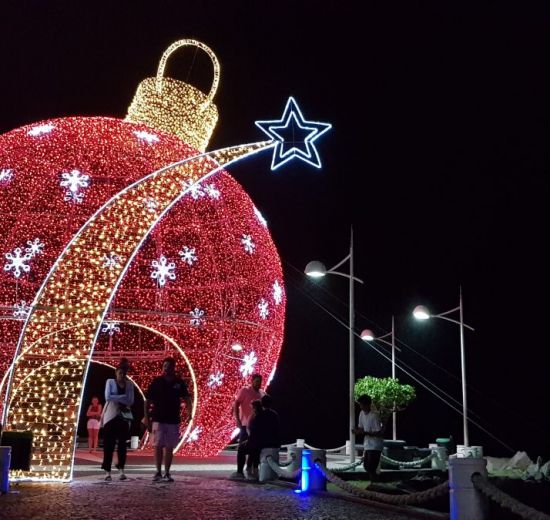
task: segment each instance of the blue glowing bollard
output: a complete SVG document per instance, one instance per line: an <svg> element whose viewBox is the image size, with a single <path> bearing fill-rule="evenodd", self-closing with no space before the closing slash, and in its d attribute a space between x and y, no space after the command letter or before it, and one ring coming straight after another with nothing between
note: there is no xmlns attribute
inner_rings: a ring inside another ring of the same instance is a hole
<svg viewBox="0 0 550 520"><path fill-rule="evenodd" d="M315 465L315 461L319 460L321 463L326 464L326 453L324 450L306 449L301 449L301 469L300 488L294 491L297 493L303 493L310 491L326 490L326 481L322 473Z"/></svg>
<svg viewBox="0 0 550 520"><path fill-rule="evenodd" d="M9 473L11 454L11 446L0 446L0 494L9 493Z"/></svg>

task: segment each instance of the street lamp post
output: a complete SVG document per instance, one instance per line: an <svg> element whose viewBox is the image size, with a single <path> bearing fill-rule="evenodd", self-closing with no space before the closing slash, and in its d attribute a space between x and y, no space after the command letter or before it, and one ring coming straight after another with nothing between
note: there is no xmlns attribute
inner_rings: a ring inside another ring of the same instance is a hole
<svg viewBox="0 0 550 520"><path fill-rule="evenodd" d="M355 435L352 430L355 428L355 401L354 396L355 374L354 351L354 282L365 283L354 275L353 250L353 229L351 229L349 254L334 266L327 270L323 263L316 261L312 261L308 263L305 269L305 274L312 278L321 278L328 274L343 276L349 279L349 421L350 443L350 461L352 464L355 460ZM349 274L336 271L337 268L344 264L349 259Z"/></svg>
<svg viewBox="0 0 550 520"><path fill-rule="evenodd" d="M394 316L392 316L392 327L390 332L379 337L376 337L371 329L364 329L361 334L361 339L366 342L378 341L391 347L392 380L396 378L396 372L395 353L397 349L400 353L401 349L395 345L395 325ZM394 410L392 414L393 420L393 440L397 440L396 423L396 413ZM391 341L386 340L387 337L391 338Z"/></svg>
<svg viewBox="0 0 550 520"><path fill-rule="evenodd" d="M461 366L462 386L463 414L463 426L464 446L469 447L467 408L466 378L465 361L464 334L464 328L467 328L473 331L475 329L463 322L463 314L462 289L460 287L459 302L459 306L445 312L433 316L426 307L421 305L415 307L413 311L413 316L418 320L427 320L431 318L440 318L454 323L459 325L460 329ZM459 319L458 321L447 316L447 315L457 311L459 312Z"/></svg>

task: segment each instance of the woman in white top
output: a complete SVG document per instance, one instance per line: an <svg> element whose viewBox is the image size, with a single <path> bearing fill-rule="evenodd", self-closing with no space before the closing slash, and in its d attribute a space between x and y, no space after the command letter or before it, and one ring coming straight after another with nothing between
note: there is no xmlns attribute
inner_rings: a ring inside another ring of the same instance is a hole
<svg viewBox="0 0 550 520"><path fill-rule="evenodd" d="M116 466L120 473L120 480L127 480L124 471L127 450L126 443L132 419L131 407L134 401L134 386L127 376L128 364L121 362L116 370L116 379L110 379L106 381L105 394L105 405L100 423L104 430L104 456L102 466L106 473L105 480L112 481L111 474L112 460L115 446L118 442L117 454L118 462Z"/></svg>
<svg viewBox="0 0 550 520"><path fill-rule="evenodd" d="M88 419L87 423L88 435L88 442L89 452L96 451L98 446L98 437L100 426L100 420L102 413L102 407L97 396L92 397L90 406L88 407L87 414Z"/></svg>

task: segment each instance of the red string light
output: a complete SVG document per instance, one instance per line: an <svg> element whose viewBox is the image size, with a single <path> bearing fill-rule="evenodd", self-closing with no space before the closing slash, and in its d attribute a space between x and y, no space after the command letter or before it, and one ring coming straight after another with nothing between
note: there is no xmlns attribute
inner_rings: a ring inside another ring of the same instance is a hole
<svg viewBox="0 0 550 520"><path fill-rule="evenodd" d="M164 355L175 355L184 376L191 377L190 364L196 377L196 411L191 429L180 450L187 455L213 455L229 441L234 427L230 406L235 393L248 379L251 372L259 372L267 379L276 365L283 338L285 300L281 265L276 249L258 211L241 186L224 170L190 190L159 222L143 244L118 289L95 347L94 358L112 364L121 354L132 358L134 380L144 389L159 371ZM55 262L68 243L96 210L124 188L161 167L198 153L177 138L142 125L109 118L74 118L53 120L17 129L0 136L0 258L3 263L0 275L0 381L12 361L28 308ZM105 269L117 263L115 252L103 258ZM174 341L189 359L189 366L174 346ZM243 346L241 352L231 349L236 342ZM155 199L144 201L154 211ZM146 325L148 330L130 323Z"/></svg>

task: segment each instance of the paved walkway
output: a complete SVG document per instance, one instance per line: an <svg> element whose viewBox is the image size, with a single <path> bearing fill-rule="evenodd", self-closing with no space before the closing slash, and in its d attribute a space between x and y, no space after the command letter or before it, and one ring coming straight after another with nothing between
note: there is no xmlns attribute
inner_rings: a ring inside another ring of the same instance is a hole
<svg viewBox="0 0 550 520"><path fill-rule="evenodd" d="M104 482L101 468L102 452L90 453L85 449L78 449L76 454L75 477L71 484L44 483L28 483L12 484L12 493L0 497L0 520L56 520L60 519L75 520L109 519L120 520L218 520L257 520L335 520L342 519L402 520L418 518L418 514L398 512L342 499L330 494L301 496L294 493L292 483L262 484L233 481L226 479L236 468L236 452L225 451L214 457L204 458L175 457L171 470L176 482L155 484L150 480L155 472L152 451L129 451L126 469L128 481L118 481L115 469L112 482Z"/></svg>
<svg viewBox="0 0 550 520"><path fill-rule="evenodd" d="M339 499L313 495L299 496L290 489L276 485L251 484L211 478L186 476L175 473L176 482L169 484L152 484L150 474L129 473L130 479L123 482L116 480L110 483L105 483L99 475L78 477L70 484L50 484L28 483L12 486L12 493L0 497L0 519L27 520L35 519L48 520L68 519L75 520L107 519L124 520L168 520L172 519L199 520L229 519L291 520L353 520L357 519L382 520L405 520L413 517Z"/></svg>

